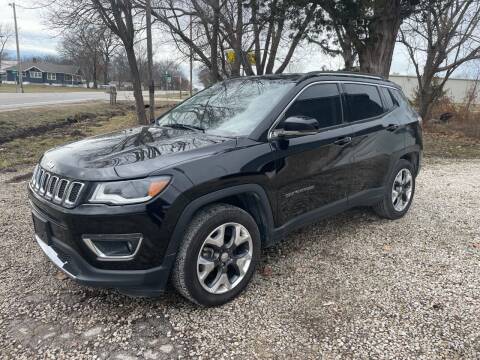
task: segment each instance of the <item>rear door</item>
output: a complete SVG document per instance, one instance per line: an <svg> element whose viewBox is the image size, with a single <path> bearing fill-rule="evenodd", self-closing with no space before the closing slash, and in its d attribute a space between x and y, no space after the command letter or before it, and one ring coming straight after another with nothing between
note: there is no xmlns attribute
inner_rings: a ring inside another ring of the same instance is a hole
<svg viewBox="0 0 480 360"><path fill-rule="evenodd" d="M288 147L281 148L275 141L277 164L277 171L273 184L277 191L280 222L282 224L315 210L327 209L333 206L341 207L346 206L351 177L350 167L352 154L350 145L352 129L349 125L343 122L342 103L340 92L340 85L336 83L318 83L307 87L286 110L283 119L294 116L298 117L315 118L319 123L319 130L317 134L300 136L288 139ZM276 128L282 128L282 121Z"/></svg>
<svg viewBox="0 0 480 360"><path fill-rule="evenodd" d="M353 176L350 198L353 202L356 197L364 195L372 195L380 193L395 158L395 154L404 148L404 138L399 129L400 123L391 98L385 98L381 87L373 84L359 83L343 83L344 96L348 107L348 121L351 125L354 133L352 143L355 152L353 158L352 172Z"/></svg>

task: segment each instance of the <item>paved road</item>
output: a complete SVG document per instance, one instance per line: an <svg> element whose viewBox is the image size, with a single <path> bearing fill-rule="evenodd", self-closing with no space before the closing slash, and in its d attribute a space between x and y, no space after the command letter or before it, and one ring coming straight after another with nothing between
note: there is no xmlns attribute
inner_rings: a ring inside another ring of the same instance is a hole
<svg viewBox="0 0 480 360"><path fill-rule="evenodd" d="M75 103L93 101L109 101L109 94L101 91L95 92L85 92L45 93L26 93L22 94L18 93L0 93L0 111L11 110L49 105ZM129 91L118 91L117 100L134 100L133 92ZM173 98L173 95L167 99L165 92L160 92L158 100L168 100L174 102L181 101L177 98ZM144 97L148 98L148 92L144 92ZM174 95L178 98L178 93Z"/></svg>

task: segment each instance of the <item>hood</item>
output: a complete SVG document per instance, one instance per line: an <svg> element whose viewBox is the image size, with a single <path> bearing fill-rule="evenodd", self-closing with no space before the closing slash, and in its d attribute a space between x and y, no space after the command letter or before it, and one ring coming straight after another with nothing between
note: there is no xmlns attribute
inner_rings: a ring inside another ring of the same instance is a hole
<svg viewBox="0 0 480 360"><path fill-rule="evenodd" d="M54 173L81 180L106 180L118 178L129 178L145 176L153 172L173 166L179 163L210 155L230 149L236 145L236 140L187 130L163 128L155 126L143 126L89 138L55 148L46 152L41 161L42 167Z"/></svg>

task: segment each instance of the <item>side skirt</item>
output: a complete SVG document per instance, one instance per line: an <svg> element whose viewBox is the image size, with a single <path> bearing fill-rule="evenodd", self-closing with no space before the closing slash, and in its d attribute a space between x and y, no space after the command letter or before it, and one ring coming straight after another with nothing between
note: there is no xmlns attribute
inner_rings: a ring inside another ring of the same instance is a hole
<svg viewBox="0 0 480 360"><path fill-rule="evenodd" d="M318 221L341 213L349 209L361 206L371 206L379 202L383 198L385 189L383 187L363 191L345 200L340 200L320 208L301 215L291 220L279 227L274 229L264 247L269 247L274 245L280 241L291 232L297 229Z"/></svg>

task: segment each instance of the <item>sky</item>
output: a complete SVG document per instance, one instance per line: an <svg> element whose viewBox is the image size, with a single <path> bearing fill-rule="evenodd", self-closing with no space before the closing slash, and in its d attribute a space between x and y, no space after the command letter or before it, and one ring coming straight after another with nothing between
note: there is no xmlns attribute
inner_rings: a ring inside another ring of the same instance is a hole
<svg viewBox="0 0 480 360"><path fill-rule="evenodd" d="M21 0L16 2L17 18L19 30L21 56L29 56L51 54L56 54L60 37L55 31L49 28L44 16L42 9L38 9L38 2L31 0ZM305 46L297 50L292 64L287 68L286 72L305 72L319 70L324 64L328 68L335 69L342 66L342 61L338 58L332 58L321 53L318 48L313 46ZM414 70L409 60L405 50L402 46L397 46L395 50L391 71L392 74L410 75L414 75ZM155 53L157 59L165 59L176 60L175 49L163 43L162 39L156 39ZM13 13L12 8L7 4L12 0L0 0L0 23L9 24L13 25ZM13 54L15 50L15 41L11 41L7 47L8 51ZM182 64L181 69L186 73L188 68L188 64ZM461 69L456 75L461 78L463 76Z"/></svg>

